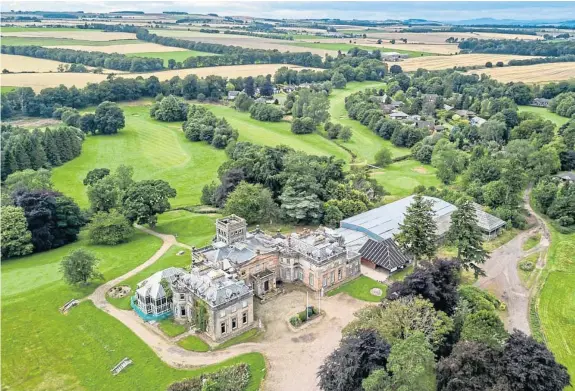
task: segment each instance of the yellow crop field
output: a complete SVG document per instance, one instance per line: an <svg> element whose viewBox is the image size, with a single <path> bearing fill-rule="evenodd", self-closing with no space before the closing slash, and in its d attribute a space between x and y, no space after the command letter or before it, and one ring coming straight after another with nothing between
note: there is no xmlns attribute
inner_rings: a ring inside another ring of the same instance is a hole
<svg viewBox="0 0 575 391"><path fill-rule="evenodd" d="M11 72L57 72L58 66L63 63L57 61L16 55L1 54L0 58L1 68L2 70L6 69Z"/></svg>
<svg viewBox="0 0 575 391"><path fill-rule="evenodd" d="M552 63L523 66L519 66L496 68L476 70L470 72L478 74L484 73L501 82L514 82L535 83L544 83L554 81L559 81L571 79L575 79L575 62L568 62L564 63Z"/></svg>
<svg viewBox="0 0 575 391"><path fill-rule="evenodd" d="M529 56L506 55L494 54L458 54L460 55L442 56L431 56L415 58L411 58L398 63L404 71L414 71L420 68L431 70L436 70L452 68L456 66L464 66L485 65L486 62L490 62L494 65L501 60L505 64L512 59L518 59L533 58Z"/></svg>

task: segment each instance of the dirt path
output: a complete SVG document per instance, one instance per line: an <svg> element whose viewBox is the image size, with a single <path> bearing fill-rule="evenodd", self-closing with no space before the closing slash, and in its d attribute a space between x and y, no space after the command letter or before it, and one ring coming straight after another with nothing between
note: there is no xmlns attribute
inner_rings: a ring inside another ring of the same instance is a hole
<svg viewBox="0 0 575 391"><path fill-rule="evenodd" d="M156 262L173 245L180 245L174 236L161 234L142 227L138 228L163 240L161 248L148 260L129 272L100 286L88 298L99 308L120 321L129 328L152 349L164 362L173 367L180 368L214 364L238 355L251 352L259 352L265 355L268 362L268 371L264 385L265 390L281 391L302 390L318 390L316 374L325 357L331 353L337 346L341 337L341 330L354 318L353 314L366 304L344 294L322 298L320 307L326 314L319 322L297 333L292 332L287 325L287 318L305 308L306 296L303 290L297 289L279 296L257 308L257 316L261 318L266 329L261 342L236 345L224 350L201 353L188 351L178 346L175 339L171 339L155 331L132 311L120 310L109 303L106 299L106 292L110 289ZM318 305L317 297L310 293L309 304Z"/></svg>
<svg viewBox="0 0 575 391"><path fill-rule="evenodd" d="M545 263L546 251L550 244L550 233L544 221L531 207L529 203L530 189L524 194L524 207L536 218L536 226L527 231L521 233L507 243L493 251L484 266L486 276L479 279L475 285L487 290L493 293L507 304L507 319L505 319L506 327L509 331L517 329L529 334L531 333L529 323L529 304L530 292L521 282L517 269L517 265L520 260L529 255L538 252L542 254L537 265L537 269L542 269ZM525 252L522 247L526 240L537 233L541 234L540 244Z"/></svg>

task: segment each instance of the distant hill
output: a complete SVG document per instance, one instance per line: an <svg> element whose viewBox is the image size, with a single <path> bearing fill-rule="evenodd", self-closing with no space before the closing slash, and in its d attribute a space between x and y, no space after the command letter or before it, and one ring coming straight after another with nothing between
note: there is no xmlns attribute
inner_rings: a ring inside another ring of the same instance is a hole
<svg viewBox="0 0 575 391"><path fill-rule="evenodd" d="M506 19L484 18L473 19L449 22L450 24L463 25L531 25L535 26L538 25L553 24L574 23L575 21L570 21L545 19L525 20Z"/></svg>

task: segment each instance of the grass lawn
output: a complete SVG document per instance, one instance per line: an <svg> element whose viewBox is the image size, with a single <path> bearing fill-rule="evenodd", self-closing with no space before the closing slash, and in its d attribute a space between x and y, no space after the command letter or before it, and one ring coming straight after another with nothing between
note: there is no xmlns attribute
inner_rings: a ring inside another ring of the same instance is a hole
<svg viewBox="0 0 575 391"><path fill-rule="evenodd" d="M107 135L88 136L84 142L82 154L73 160L52 170L52 179L56 188L77 201L81 207L89 207L85 186L81 183L87 172L97 167L106 167L113 170L121 164L134 166L134 180L153 179L164 179L177 191L177 197L170 200L172 207L200 204L201 188L217 178L217 168L226 159L224 150L219 150L203 142L191 142L186 139L182 131L180 122L171 123L157 121L150 118L148 105L135 106L121 103L126 119L126 127L114 135Z"/></svg>
<svg viewBox="0 0 575 391"><path fill-rule="evenodd" d="M347 53L350 49L357 48L366 50L371 51L376 50L380 50L380 52L394 52L407 54L411 57L434 56L438 54L418 51L403 50L395 49L391 47L387 47L365 46L355 44L345 43L326 43L322 42L318 43L308 42L297 42L291 43L291 41L288 41L290 45L317 49L332 50L336 51L340 50L344 53Z"/></svg>
<svg viewBox="0 0 575 391"><path fill-rule="evenodd" d="M531 236L524 242L522 247L523 251L527 251L533 248L538 245L541 239L541 235L542 234L538 233L535 235Z"/></svg>
<svg viewBox="0 0 575 391"><path fill-rule="evenodd" d="M102 41L82 40L60 38L42 37L16 37L9 36L5 37L2 37L2 45L17 46L25 46L29 45L40 46L54 46L71 45L94 46L124 45L131 44L140 44L143 42L135 39L131 40L130 39ZM97 52L97 49L93 50Z"/></svg>
<svg viewBox="0 0 575 391"><path fill-rule="evenodd" d="M163 333L170 337L174 337L179 335L185 332L187 329L186 325L182 324L175 323L172 319L164 319L164 320L159 321L158 326Z"/></svg>
<svg viewBox="0 0 575 391"><path fill-rule="evenodd" d="M1 86L0 89L1 94L4 94L12 91L16 89L18 87L10 86Z"/></svg>
<svg viewBox="0 0 575 391"><path fill-rule="evenodd" d="M209 244L215 233L215 220L222 216L215 214L198 214L183 210L174 210L163 213L159 216L157 225L155 230L161 233L177 235L177 240L182 243L192 246L200 247Z"/></svg>
<svg viewBox="0 0 575 391"><path fill-rule="evenodd" d="M351 158L349 153L332 141L317 133L301 135L293 134L290 129L290 123L286 121L276 122L266 122L260 121L250 118L249 113L240 112L231 107L219 105L208 105L209 109L218 117L225 117L232 127L236 128L239 133L239 140L270 146L286 145L296 150L300 150L309 154L330 156L331 155L349 162Z"/></svg>
<svg viewBox="0 0 575 391"><path fill-rule="evenodd" d="M550 225L551 237L551 245L549 249L547 263L542 276L543 283L536 306L541 323L541 330L545 337L547 345L554 354L557 360L568 368L573 383L575 376L575 259L575 233L567 234L562 234ZM566 390L575 390L575 387L567 387Z"/></svg>
<svg viewBox="0 0 575 391"><path fill-rule="evenodd" d="M548 109L543 107L523 106L518 106L520 112L530 112L535 113L541 115L544 119L552 121L559 127L568 122L569 118L561 116L548 110Z"/></svg>
<svg viewBox="0 0 575 391"><path fill-rule="evenodd" d="M210 350L210 346L200 338L194 335L191 335L178 341L178 345L183 348L190 351L201 352L206 352Z"/></svg>
<svg viewBox="0 0 575 391"><path fill-rule="evenodd" d="M101 281L81 287L71 287L61 280L58 270L60 259L74 248L85 247L94 252L101 261L99 267L108 281L132 269L146 260L160 247L161 240L139 232L131 242L113 247L89 245L83 235L78 242L61 248L17 259L2 261L2 348L2 387L15 391L40 390L118 390L122 389L161 390L173 382L240 362L249 363L252 374L249 390L257 391L265 374L265 361L262 355L257 353L243 355L219 364L190 370L178 370L165 365L144 342L121 323L97 308L91 302L84 302L64 316L57 309L72 298L81 298L92 292ZM130 358L135 362L116 377L110 375L110 369L125 357Z"/></svg>
<svg viewBox="0 0 575 391"><path fill-rule="evenodd" d="M386 296L387 286L364 275L362 275L357 278L342 285L328 292L327 295L332 296L342 292L344 292L357 299L370 302L378 302ZM379 288L383 291L382 296L373 296L370 291L373 288Z"/></svg>
<svg viewBox="0 0 575 391"><path fill-rule="evenodd" d="M345 98L353 93L370 88L380 88L385 85L381 82L355 82L347 83L346 89L334 89L329 97L330 103L330 120L334 123L339 123L345 126L350 126L353 134L349 142L342 142L342 145L354 152L361 163L369 162L373 162L375 154L383 147L387 147L391 150L393 157L397 157L407 155L410 153L409 149L395 147L391 142L380 137L358 121L353 120L349 118L345 109Z"/></svg>
<svg viewBox="0 0 575 391"><path fill-rule="evenodd" d="M415 266L411 265L407 267L396 272L395 272L388 277L388 280L395 281L403 281L407 275L411 274L413 271L414 267Z"/></svg>
<svg viewBox="0 0 575 391"><path fill-rule="evenodd" d="M249 330L220 344L214 349L217 350L225 349L231 346L243 343L249 342L253 342L261 334L258 328L253 328Z"/></svg>
<svg viewBox="0 0 575 391"><path fill-rule="evenodd" d="M213 53L203 52L192 50L185 51L178 51L156 52L149 52L135 53L125 54L128 56L141 57L160 58L164 60L164 66L167 67L168 65L168 60L173 59L177 62L182 62L190 57L205 56L212 56L219 55Z"/></svg>
<svg viewBox="0 0 575 391"><path fill-rule="evenodd" d="M398 199L410 195L416 186L423 185L427 187L432 186L442 186L439 180L436 176L436 169L430 165L426 165L414 160L404 160L392 164L381 170L372 171L372 177L376 179L379 184L382 185L393 199Z"/></svg>
<svg viewBox="0 0 575 391"><path fill-rule="evenodd" d="M161 258L152 265L133 276L123 281L121 285L130 286L132 289L130 295L122 298L112 298L107 296L108 302L120 309L131 310L130 298L134 293L137 284L157 272L172 266L184 268L191 266L191 258L190 251L177 246L172 246ZM180 251L184 251L184 255L176 255Z"/></svg>

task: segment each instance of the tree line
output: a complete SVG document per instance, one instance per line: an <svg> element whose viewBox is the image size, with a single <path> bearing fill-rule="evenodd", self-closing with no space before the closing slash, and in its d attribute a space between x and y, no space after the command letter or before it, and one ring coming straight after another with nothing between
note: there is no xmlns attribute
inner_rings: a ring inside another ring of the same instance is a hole
<svg viewBox="0 0 575 391"><path fill-rule="evenodd" d="M575 62L575 54L571 54L567 55L555 56L539 58L521 59L513 59L508 62L508 66L520 66L533 65L547 63L571 62Z"/></svg>
<svg viewBox="0 0 575 391"><path fill-rule="evenodd" d="M2 147L1 152L1 164L2 180L6 179L10 174L27 169L35 170L59 166L71 160L80 155L84 136L79 129L68 126L61 126L57 128L35 129L31 131L27 129L15 127L11 125L1 125L1 132Z"/></svg>
<svg viewBox="0 0 575 391"><path fill-rule="evenodd" d="M464 52L503 54L527 55L534 56L549 56L554 57L575 54L575 41L553 42L538 40L514 40L478 39L472 38L459 43L458 47Z"/></svg>

